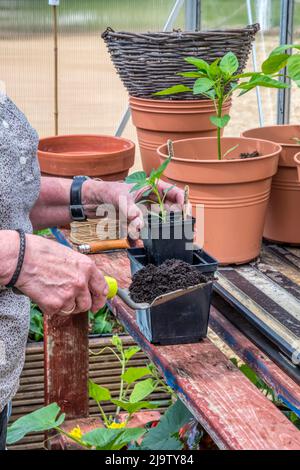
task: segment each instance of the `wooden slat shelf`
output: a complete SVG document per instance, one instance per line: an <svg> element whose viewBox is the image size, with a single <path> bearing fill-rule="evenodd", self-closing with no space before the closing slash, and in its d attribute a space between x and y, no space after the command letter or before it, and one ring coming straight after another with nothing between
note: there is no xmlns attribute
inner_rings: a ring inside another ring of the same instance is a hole
<svg viewBox="0 0 300 470"><path fill-rule="evenodd" d="M134 313L117 298L112 301L112 307L116 316L124 325L127 330L161 371L167 382L176 392L221 449L300 449L300 433L292 423L228 360L208 338L196 344L171 346L156 346L149 343L142 335L136 323ZM127 287L130 283L130 277L129 264L125 253L94 255L94 259L105 274L117 277L120 287ZM292 401L296 404L299 391L295 387ZM280 376L277 369L277 388L286 375ZM272 377L276 377L275 368ZM283 393L288 394L287 388ZM292 386L290 381L290 392Z"/></svg>

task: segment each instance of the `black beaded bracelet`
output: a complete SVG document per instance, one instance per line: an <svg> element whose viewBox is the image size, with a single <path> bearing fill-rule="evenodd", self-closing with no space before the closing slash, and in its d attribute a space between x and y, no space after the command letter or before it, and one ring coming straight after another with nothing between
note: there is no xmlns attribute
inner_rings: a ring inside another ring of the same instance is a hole
<svg viewBox="0 0 300 470"><path fill-rule="evenodd" d="M21 229L17 229L15 230L19 233L20 239L20 246L17 264L15 271L10 281L5 287L10 288L14 287L19 277L22 267L24 259L25 254L26 242L25 232Z"/></svg>

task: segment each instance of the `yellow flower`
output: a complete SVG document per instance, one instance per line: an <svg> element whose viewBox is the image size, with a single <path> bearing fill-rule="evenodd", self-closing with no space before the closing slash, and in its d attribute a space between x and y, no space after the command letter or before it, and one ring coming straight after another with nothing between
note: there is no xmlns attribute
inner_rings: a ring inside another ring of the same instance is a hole
<svg viewBox="0 0 300 470"><path fill-rule="evenodd" d="M72 437L78 440L82 440L81 439L83 435L81 430L79 426L77 426L71 430L69 434Z"/></svg>
<svg viewBox="0 0 300 470"><path fill-rule="evenodd" d="M124 422L119 423L113 422L109 425L107 425L107 428L112 429L120 429L125 427L126 425L126 423Z"/></svg>

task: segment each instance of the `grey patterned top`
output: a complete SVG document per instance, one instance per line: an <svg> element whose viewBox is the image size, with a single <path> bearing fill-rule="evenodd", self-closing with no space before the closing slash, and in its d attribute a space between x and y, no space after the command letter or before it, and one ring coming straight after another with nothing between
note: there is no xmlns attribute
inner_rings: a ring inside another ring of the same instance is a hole
<svg viewBox="0 0 300 470"><path fill-rule="evenodd" d="M38 136L29 123L24 115L9 98L0 96L0 230L22 228L28 233L32 233L32 226L29 218L29 214L39 195L40 183L40 172L37 157ZM25 350L29 326L30 301L27 297L14 294L11 289L0 290L0 411L4 408L16 392L19 384L19 378L24 364Z"/></svg>

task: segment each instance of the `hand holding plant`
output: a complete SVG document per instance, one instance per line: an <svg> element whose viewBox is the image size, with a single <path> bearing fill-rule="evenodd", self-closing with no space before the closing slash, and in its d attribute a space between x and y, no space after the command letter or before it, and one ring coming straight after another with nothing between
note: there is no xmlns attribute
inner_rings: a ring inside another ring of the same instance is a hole
<svg viewBox="0 0 300 470"><path fill-rule="evenodd" d="M221 139L221 130L227 126L230 120L230 116L226 114L222 116L222 107L231 97L235 91L239 90L241 95L245 94L258 86L263 87L280 89L289 87L289 85L278 80L280 76L280 70L286 67L289 76L300 88L300 54L290 55L285 52L289 49L293 49L300 50L300 46L294 45L287 45L276 48L262 65L262 70L259 72L254 72L238 73L239 63L235 54L231 52L226 53L223 58L219 58L210 64L202 59L194 57L187 57L184 61L196 67L195 71L182 72L179 75L186 78L195 78L193 88L180 84L154 94L159 96L190 92L196 95L201 95L213 101L215 105L216 112L216 116L210 117L211 123L217 127L218 158L220 160L225 157L228 153L236 148L231 149L222 156Z"/></svg>
<svg viewBox="0 0 300 470"><path fill-rule="evenodd" d="M157 202L159 206L159 215L164 222L166 220L167 212L166 208L171 205L177 205L182 209L184 202L184 192L172 185L160 180L172 157L172 149L169 153L169 158L164 161L158 168L152 170L149 176L143 171L140 171L133 173L126 178L126 183L133 185L130 191L133 192L137 192L137 199L141 198L140 203L150 203ZM168 143L169 149L172 148L170 143Z"/></svg>

